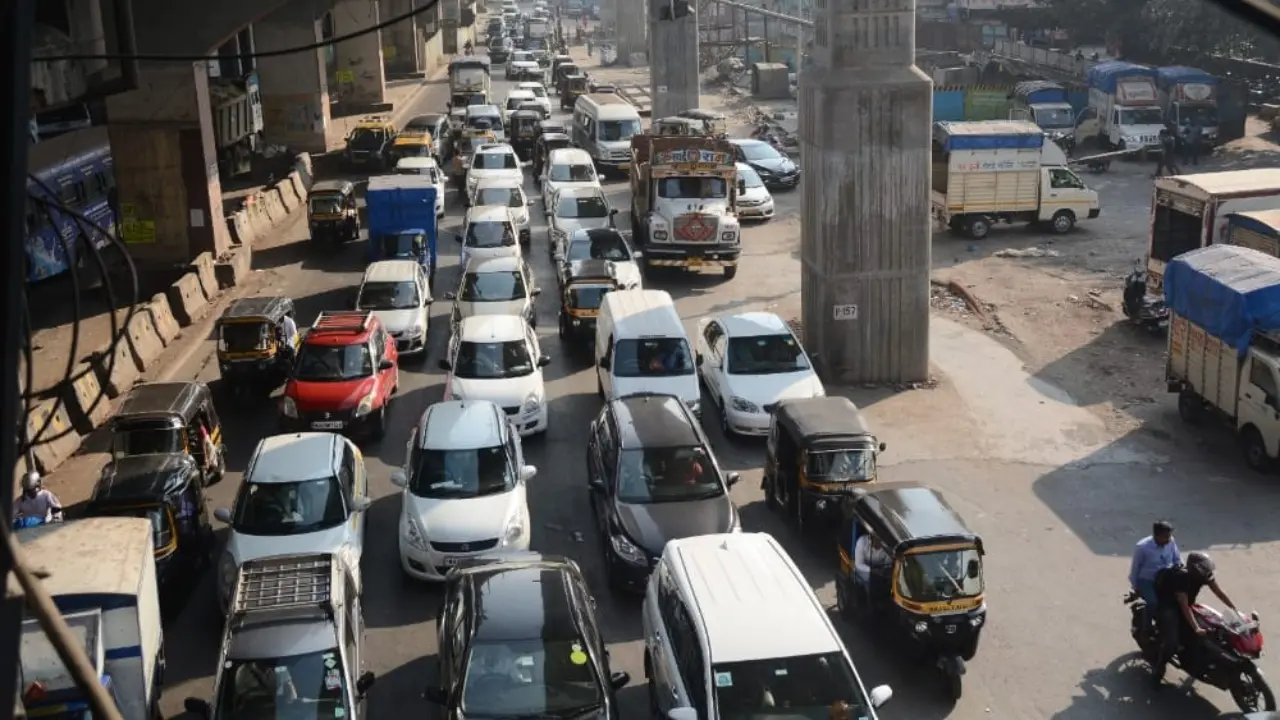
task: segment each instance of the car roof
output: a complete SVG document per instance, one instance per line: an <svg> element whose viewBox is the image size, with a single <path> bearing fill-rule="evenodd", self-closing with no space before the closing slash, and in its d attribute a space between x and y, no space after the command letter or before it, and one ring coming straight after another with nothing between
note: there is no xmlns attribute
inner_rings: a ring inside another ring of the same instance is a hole
<svg viewBox="0 0 1280 720"><path fill-rule="evenodd" d="M545 89L545 87L542 83L534 81L523 81L517 84L517 88L530 88L537 87Z"/></svg>
<svg viewBox="0 0 1280 720"><path fill-rule="evenodd" d="M338 312L323 312L306 334L303 340L304 344L321 346L336 347L361 344L367 341L375 329L381 325L376 314L370 311L340 311ZM363 318L358 326L356 321L361 315ZM323 318L330 318L324 323L319 323ZM344 316L339 320L338 315Z"/></svg>
<svg viewBox="0 0 1280 720"><path fill-rule="evenodd" d="M764 141L751 138L729 138L729 142L739 146L748 146L769 145Z"/></svg>
<svg viewBox="0 0 1280 720"><path fill-rule="evenodd" d="M464 270L465 273L482 273L509 272L521 270L524 262L521 257L510 255L469 261Z"/></svg>
<svg viewBox="0 0 1280 720"><path fill-rule="evenodd" d="M443 450L456 450L494 447L505 442L505 415L500 407L490 401L480 400L451 400L431 404L423 414L419 422L418 443L420 448Z"/></svg>
<svg viewBox="0 0 1280 720"><path fill-rule="evenodd" d="M467 222L511 222L511 214L508 208L499 206L479 206L468 209Z"/></svg>
<svg viewBox="0 0 1280 720"><path fill-rule="evenodd" d="M558 148L551 151L548 161L551 164L592 164L591 156L583 149L579 148Z"/></svg>
<svg viewBox="0 0 1280 720"><path fill-rule="evenodd" d="M438 167L436 160L430 157L404 157L397 160L396 168L421 169Z"/></svg>
<svg viewBox="0 0 1280 720"><path fill-rule="evenodd" d="M513 315L483 315L464 318L460 324L457 332L459 341L473 343L496 342L508 342L526 339L527 333L527 324L524 318Z"/></svg>
<svg viewBox="0 0 1280 720"><path fill-rule="evenodd" d="M466 575L475 585L475 596L483 601L475 603L481 611L476 613L473 640L481 642L495 642L529 640L577 640L582 636L576 616L590 612L589 608L574 609L575 600L571 594L569 566L540 563L517 567L489 566Z"/></svg>
<svg viewBox="0 0 1280 720"><path fill-rule="evenodd" d="M416 280L420 271L420 265L414 260L381 260L369 264L364 272L363 282L399 282Z"/></svg>
<svg viewBox="0 0 1280 720"><path fill-rule="evenodd" d="M321 432L301 432L270 436L260 441L244 477L244 481L258 483L290 482L333 477L337 464L337 454L341 446L341 438L337 434Z"/></svg>
<svg viewBox="0 0 1280 720"><path fill-rule="evenodd" d="M624 339L637 339L647 337L669 337L674 328L679 328L683 336L683 325L669 292L649 289L631 289L611 292L605 295L601 313L608 312L614 319L614 335Z"/></svg>
<svg viewBox="0 0 1280 720"><path fill-rule="evenodd" d="M529 97L535 97L531 91L517 88L510 91L507 96L508 99L514 99Z"/></svg>
<svg viewBox="0 0 1280 720"><path fill-rule="evenodd" d="M609 404L617 423L621 448L665 448L699 446L704 444L698 434L691 416L680 399L674 395L644 393L617 398Z"/></svg>
<svg viewBox="0 0 1280 720"><path fill-rule="evenodd" d="M738 314L721 316L716 319L725 329L729 337L749 337L784 334L792 334L791 329L781 317L774 313L758 312L750 312Z"/></svg>

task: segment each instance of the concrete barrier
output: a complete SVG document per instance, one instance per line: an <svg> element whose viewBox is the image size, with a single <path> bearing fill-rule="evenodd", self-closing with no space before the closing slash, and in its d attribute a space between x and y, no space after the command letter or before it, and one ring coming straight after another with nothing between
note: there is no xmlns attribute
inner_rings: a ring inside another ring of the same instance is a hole
<svg viewBox="0 0 1280 720"><path fill-rule="evenodd" d="M275 227L284 222L288 214L281 197L281 193L277 186L272 186L263 189L258 197L257 204L261 205L262 210L269 219L271 227Z"/></svg>
<svg viewBox="0 0 1280 720"><path fill-rule="evenodd" d="M55 400L49 400L40 403L33 407L31 415L27 419L27 436L33 444L33 451L38 469L43 474L52 473L58 466L78 450L82 438L73 426L63 403Z"/></svg>
<svg viewBox="0 0 1280 720"><path fill-rule="evenodd" d="M140 377L140 372L134 359L131 347L125 336L112 346L108 344L92 355L90 361L101 387L112 398L116 398L126 393Z"/></svg>
<svg viewBox="0 0 1280 720"><path fill-rule="evenodd" d="M240 245L248 245L252 243L256 237L253 228L250 223L249 214L246 209L241 209L226 217L226 220L233 242Z"/></svg>
<svg viewBox="0 0 1280 720"><path fill-rule="evenodd" d="M274 186L279 195L286 214L291 213L300 205L300 199L296 189L291 179L287 177Z"/></svg>
<svg viewBox="0 0 1280 720"><path fill-rule="evenodd" d="M132 355L133 361L139 371L144 371L151 367L163 352L164 344L161 340L152 319L151 313L144 308L140 307L133 314L126 326L126 340Z"/></svg>
<svg viewBox="0 0 1280 720"><path fill-rule="evenodd" d="M168 298L163 294L155 294L145 307L151 316L153 324L161 341L166 347L177 338L181 331L181 327L172 312Z"/></svg>
<svg viewBox="0 0 1280 720"><path fill-rule="evenodd" d="M287 178L293 185L301 201L304 206L308 195L309 189L304 183L302 177L299 172L295 170Z"/></svg>
<svg viewBox="0 0 1280 720"><path fill-rule="evenodd" d="M309 191L313 183L314 175L315 174L312 156L308 153L303 152L296 156L294 167L302 182L301 190Z"/></svg>
<svg viewBox="0 0 1280 720"><path fill-rule="evenodd" d="M219 289L214 269L215 261L213 255L209 252L203 252L196 256L191 265L191 269L196 276L206 299L212 301L216 299Z"/></svg>
<svg viewBox="0 0 1280 720"><path fill-rule="evenodd" d="M215 264L215 273L219 287L224 290L241 284L246 280L251 271L252 257L252 245L244 245L233 249L226 256Z"/></svg>
<svg viewBox="0 0 1280 720"><path fill-rule="evenodd" d="M64 399L67 406L68 415L77 431L83 434L88 434L105 423L111 414L110 399L99 382L96 371L89 361L84 361L76 369L70 383L65 386Z"/></svg>
<svg viewBox="0 0 1280 720"><path fill-rule="evenodd" d="M172 313L182 327L189 327L194 324L202 317L208 306L208 301L195 274L189 273L180 278L167 289L166 293Z"/></svg>
<svg viewBox="0 0 1280 720"><path fill-rule="evenodd" d="M255 240L266 238L272 230L273 226L272 220L265 210L265 203L257 202L246 212L253 232Z"/></svg>

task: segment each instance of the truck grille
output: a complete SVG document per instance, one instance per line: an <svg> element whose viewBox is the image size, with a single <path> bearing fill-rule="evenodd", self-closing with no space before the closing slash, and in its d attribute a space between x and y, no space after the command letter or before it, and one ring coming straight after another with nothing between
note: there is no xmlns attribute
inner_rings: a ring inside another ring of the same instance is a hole
<svg viewBox="0 0 1280 720"><path fill-rule="evenodd" d="M675 240L693 242L706 242L714 240L718 226L718 217L702 213L687 213L676 217L673 224Z"/></svg>

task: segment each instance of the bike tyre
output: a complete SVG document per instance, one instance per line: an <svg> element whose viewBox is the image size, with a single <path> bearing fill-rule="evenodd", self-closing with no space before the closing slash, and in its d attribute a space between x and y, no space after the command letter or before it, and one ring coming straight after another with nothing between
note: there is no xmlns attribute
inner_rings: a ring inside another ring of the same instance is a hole
<svg viewBox="0 0 1280 720"><path fill-rule="evenodd" d="M1243 713L1273 711L1277 710L1275 694L1258 668L1253 664L1241 671L1241 679L1247 677L1256 695L1259 702L1256 706L1247 701L1252 699L1244 696L1245 689L1244 684L1238 679L1229 690L1233 700Z"/></svg>

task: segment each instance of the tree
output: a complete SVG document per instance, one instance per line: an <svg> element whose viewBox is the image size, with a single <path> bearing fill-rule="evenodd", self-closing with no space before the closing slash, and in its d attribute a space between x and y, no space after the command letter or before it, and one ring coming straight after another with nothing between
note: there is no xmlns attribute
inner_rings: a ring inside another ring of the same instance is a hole
<svg viewBox="0 0 1280 720"><path fill-rule="evenodd" d="M1125 59L1159 62L1173 48L1226 54L1244 57L1269 58L1280 56L1280 47L1275 38L1224 10L1211 0L1046 0L1053 22L1067 30L1076 45L1104 44Z"/></svg>

